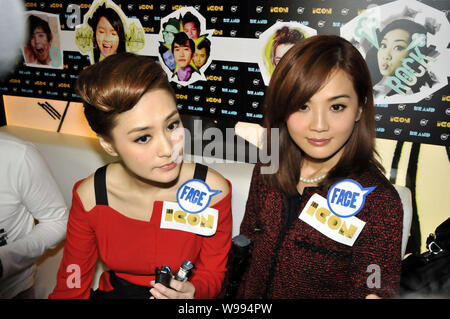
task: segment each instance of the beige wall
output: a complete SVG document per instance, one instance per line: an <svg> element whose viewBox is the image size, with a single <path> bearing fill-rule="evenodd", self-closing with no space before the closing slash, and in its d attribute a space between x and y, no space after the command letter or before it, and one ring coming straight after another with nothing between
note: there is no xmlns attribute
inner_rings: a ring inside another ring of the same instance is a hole
<svg viewBox="0 0 450 319"><path fill-rule="evenodd" d="M417 163L416 194L417 213L419 219L422 242L421 251L426 251L426 239L429 234L434 232L436 227L450 216L450 163L444 146L440 146L425 144L421 144ZM381 158L382 163L386 170L386 174L389 179L390 173L390 169L395 149L396 141L383 139L377 139L377 150ZM398 167L397 178L397 184L405 187L409 159L412 143L405 141L402 151Z"/></svg>

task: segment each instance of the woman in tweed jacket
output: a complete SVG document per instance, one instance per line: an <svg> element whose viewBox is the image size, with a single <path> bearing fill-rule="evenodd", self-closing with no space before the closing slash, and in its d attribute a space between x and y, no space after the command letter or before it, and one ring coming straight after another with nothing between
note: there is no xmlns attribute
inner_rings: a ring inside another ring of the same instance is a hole
<svg viewBox="0 0 450 319"><path fill-rule="evenodd" d="M267 167L270 163L255 165L244 218L241 227L241 233L249 237L253 244L250 259L238 292L239 298L362 298L376 296L386 298L395 296L399 286L401 259L402 206L398 194L382 172L383 168L375 158L375 131L373 98L371 78L365 61L356 48L349 42L337 36L319 35L302 40L287 52L276 68L266 93L265 110L265 124L269 141L275 129L279 130L279 149L271 148L268 152L280 152L279 169L274 173L267 173ZM313 195L326 199L330 188L337 183L350 178L355 186L357 181L362 188L371 188L355 217L341 216L338 211L318 210L309 210L314 222L308 222L298 217L311 207L309 201ZM349 231L354 217L366 224ZM342 244L340 236L354 237L352 244ZM329 230L328 235L313 225L318 221Z"/></svg>

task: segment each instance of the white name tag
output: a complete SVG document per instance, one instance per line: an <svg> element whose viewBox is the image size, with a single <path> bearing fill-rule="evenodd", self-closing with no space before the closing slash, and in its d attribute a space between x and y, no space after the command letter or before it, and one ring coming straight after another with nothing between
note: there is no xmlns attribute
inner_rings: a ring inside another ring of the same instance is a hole
<svg viewBox="0 0 450 319"><path fill-rule="evenodd" d="M217 229L218 216L218 212L216 209L208 208L199 213L189 213L185 211L175 202L164 201L163 204L160 228L167 229L171 229L184 231L206 236L210 236L214 235Z"/></svg>
<svg viewBox="0 0 450 319"><path fill-rule="evenodd" d="M300 214L299 218L326 236L336 241L349 246L353 246L354 242L358 237L365 225L365 222L354 216L345 218L334 215L329 208L327 203L327 199L315 193L309 200L305 207Z"/></svg>

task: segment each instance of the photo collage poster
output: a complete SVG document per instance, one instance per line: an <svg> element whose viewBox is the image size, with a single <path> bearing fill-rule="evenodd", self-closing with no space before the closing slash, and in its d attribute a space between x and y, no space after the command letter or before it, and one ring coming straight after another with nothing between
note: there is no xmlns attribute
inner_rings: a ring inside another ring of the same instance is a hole
<svg viewBox="0 0 450 319"><path fill-rule="evenodd" d="M450 96L447 78L449 74L448 21L449 4L444 1L362 1L357 4L348 0L322 0L319 5L314 1L254 1L243 4L237 1L228 1L224 4L189 1L182 3L177 1L129 3L116 0L97 0L93 1L73 1L69 4L54 1L26 2L29 37L23 49L23 56L9 76L0 85L2 95L80 102L79 96L74 92L74 84L78 74L83 68L102 59L107 55L123 51L152 56L161 63L177 94L179 113L232 123L263 123L264 93L275 65L282 55L294 42L316 34L339 34L354 43L366 59L373 77L376 107L377 137L389 139L447 146L450 107L446 107ZM390 67L381 61L388 51L383 36L396 26L409 39L402 53ZM173 42L175 36L181 44Z"/></svg>

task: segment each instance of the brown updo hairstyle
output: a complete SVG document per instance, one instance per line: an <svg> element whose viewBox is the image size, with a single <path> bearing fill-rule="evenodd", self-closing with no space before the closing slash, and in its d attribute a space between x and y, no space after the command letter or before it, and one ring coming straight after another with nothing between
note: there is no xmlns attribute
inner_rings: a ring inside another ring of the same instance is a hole
<svg viewBox="0 0 450 319"><path fill-rule="evenodd" d="M270 129L279 128L279 150L272 150L268 142L268 152L278 152L282 154L277 173L263 175L264 179L271 185L288 194L295 194L299 178L303 152L290 137L286 123L287 118L310 100L312 96L326 84L331 74L337 70L343 70L350 76L362 111L360 120L356 122L353 132L344 147L344 151L337 165L330 170L326 178L320 185L329 187L341 178L350 178L366 169L373 164L383 171L383 167L375 158L375 128L373 95L371 77L366 62L357 49L348 41L338 36L332 35L319 35L300 40L281 59L272 76L269 86L266 91L264 107L264 125L267 129L268 141L271 140Z"/></svg>
<svg viewBox="0 0 450 319"><path fill-rule="evenodd" d="M98 135L111 139L111 131L115 125L115 119L118 114L125 112L131 109L135 106L145 93L155 89L166 89L176 101L174 90L169 82L165 73L161 66L150 57L128 53L120 53L110 56L99 62L86 68L80 73L76 82L76 89L83 102L85 116L91 128Z"/></svg>

